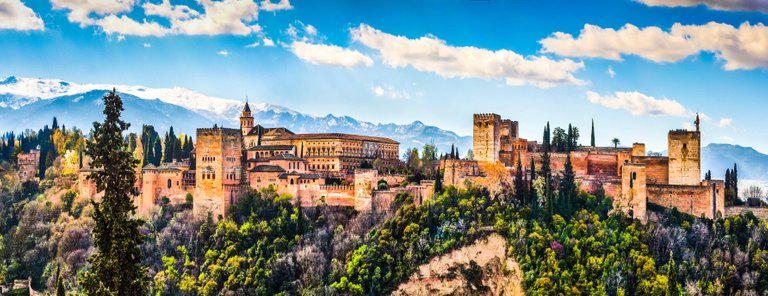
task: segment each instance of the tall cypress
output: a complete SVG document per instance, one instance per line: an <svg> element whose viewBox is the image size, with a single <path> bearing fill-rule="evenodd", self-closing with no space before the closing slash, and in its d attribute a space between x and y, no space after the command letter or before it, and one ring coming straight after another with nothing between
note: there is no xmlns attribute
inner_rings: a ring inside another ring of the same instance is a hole
<svg viewBox="0 0 768 296"><path fill-rule="evenodd" d="M731 178L732 186L734 193L734 200L738 200L739 196L738 185L738 180L737 165L735 162L734 165L732 172L731 170L732 177Z"/></svg>
<svg viewBox="0 0 768 296"><path fill-rule="evenodd" d="M516 169L514 184L514 196L517 202L524 205L527 194L526 193L526 184L524 180L524 175L523 168L521 162L521 155L518 150Z"/></svg>
<svg viewBox="0 0 768 296"><path fill-rule="evenodd" d="M550 131L549 122L548 122L544 132L544 144L542 156L542 161L541 174L544 178L544 190L543 194L545 198L545 204L549 218L553 213L553 203L551 191L551 178L550 155L550 151L551 147L550 142Z"/></svg>
<svg viewBox="0 0 768 296"><path fill-rule="evenodd" d="M131 194L136 180L134 169L138 163L129 152L123 149L122 133L131 126L120 118L123 107L122 100L114 90L104 97L104 110L105 120L101 123L93 122L93 145L87 145L85 153L91 158L91 167L98 169L88 176L95 182L97 191L104 193L100 202L92 200L94 225L93 231L93 243L97 250L88 260L92 267L81 277L80 282L86 295L147 295L149 282L146 268L141 265L142 254L139 248L144 239L138 229L144 221L131 217L136 213Z"/></svg>
<svg viewBox="0 0 768 296"><path fill-rule="evenodd" d="M538 205L538 198L536 190L534 186L534 181L536 178L536 174L535 163L533 159L534 158L531 158L530 167L530 172L529 185L528 183L529 189L529 203L534 211Z"/></svg>
<svg viewBox="0 0 768 296"><path fill-rule="evenodd" d="M592 147L596 147L595 140L595 132L594 123L594 119L592 119L591 130L591 145Z"/></svg>

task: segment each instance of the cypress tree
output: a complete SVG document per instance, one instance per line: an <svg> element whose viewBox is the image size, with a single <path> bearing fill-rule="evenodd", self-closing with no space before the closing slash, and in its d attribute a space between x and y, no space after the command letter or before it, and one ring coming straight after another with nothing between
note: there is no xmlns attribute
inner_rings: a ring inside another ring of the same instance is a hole
<svg viewBox="0 0 768 296"><path fill-rule="evenodd" d="M538 204L537 198L537 194L536 190L534 186L534 181L536 178L536 173L535 164L533 158L531 158L530 167L530 177L528 187L529 185L529 203L534 210L535 210Z"/></svg>
<svg viewBox="0 0 768 296"><path fill-rule="evenodd" d="M146 268L141 265L141 251L139 247L144 239L138 229L144 221L131 217L136 213L131 195L136 179L134 170L139 161L134 159L131 153L122 148L122 133L131 126L120 118L123 107L122 100L114 90L104 97L104 123L93 122L93 145L87 145L85 153L91 158L91 167L99 169L88 176L95 182L97 190L104 193L101 202L92 201L95 225L93 229L93 243L97 250L88 260L92 267L81 277L80 282L85 295L147 295L149 282Z"/></svg>
<svg viewBox="0 0 768 296"><path fill-rule="evenodd" d="M526 191L526 184L524 180L524 174L521 162L521 156L519 150L517 160L515 177L514 184L514 196L517 202L522 204L525 203L526 197L527 196Z"/></svg>
<svg viewBox="0 0 768 296"><path fill-rule="evenodd" d="M592 147L596 147L595 140L595 134L594 123L594 119L592 119L591 130L591 145Z"/></svg>
<svg viewBox="0 0 768 296"><path fill-rule="evenodd" d="M738 185L738 180L737 165L735 162L734 165L732 172L731 170L732 177L731 178L732 186L734 193L734 200L738 200L739 196Z"/></svg>
<svg viewBox="0 0 768 296"><path fill-rule="evenodd" d="M52 129L54 129L54 130L59 128L58 121L57 123L57 119L54 115L52 125Z"/></svg>
<svg viewBox="0 0 768 296"><path fill-rule="evenodd" d="M152 150L154 154L152 158L152 162L150 162L156 166L159 166L161 162L163 153L162 146L162 145L159 138L157 139L156 139L154 143L154 147Z"/></svg>
<svg viewBox="0 0 768 296"><path fill-rule="evenodd" d="M577 193L575 179L575 175L573 171L571 160L570 153L566 156L566 161L564 167L563 179L561 181L559 185L559 203L558 209L561 214L567 219L572 215L573 204Z"/></svg>
<svg viewBox="0 0 768 296"><path fill-rule="evenodd" d="M547 213L550 218L553 213L553 203L551 191L551 178L550 155L550 151L551 147L550 142L550 135L549 122L548 122L544 132L544 144L542 156L542 161L541 174L544 178L544 190L543 194L545 198Z"/></svg>
<svg viewBox="0 0 768 296"><path fill-rule="evenodd" d="M56 288L55 292L56 296L64 296L66 295L66 291L62 280L60 271L60 267L58 268L57 269L57 273L56 278L57 276L56 284Z"/></svg>

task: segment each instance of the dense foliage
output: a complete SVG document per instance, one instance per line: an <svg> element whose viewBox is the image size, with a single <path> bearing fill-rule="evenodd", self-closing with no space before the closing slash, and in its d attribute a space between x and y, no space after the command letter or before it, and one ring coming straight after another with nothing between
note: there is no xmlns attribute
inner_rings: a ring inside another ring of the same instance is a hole
<svg viewBox="0 0 768 296"><path fill-rule="evenodd" d="M138 163L129 152L123 149L123 133L130 126L120 118L123 110L122 100L114 90L103 98L105 119L102 123L94 122L93 143L86 146L85 154L91 158L90 165L96 170L87 177L95 182L97 191L104 193L100 201L93 201L93 216L95 223L92 230L96 252L88 260L91 266L80 280L86 294L91 295L145 295L147 281L146 268L141 265L141 253L139 247L144 238L139 232L139 226L144 222L134 217L135 211L133 200L134 185L136 181L135 168Z"/></svg>

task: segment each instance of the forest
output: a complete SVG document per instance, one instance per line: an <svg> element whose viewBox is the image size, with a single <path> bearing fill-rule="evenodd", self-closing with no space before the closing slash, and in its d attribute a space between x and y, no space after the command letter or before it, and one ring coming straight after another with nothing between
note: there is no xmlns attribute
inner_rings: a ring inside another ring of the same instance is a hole
<svg viewBox="0 0 768 296"><path fill-rule="evenodd" d="M710 220L651 205L649 223L643 224L614 209L609 195L580 192L568 160L564 174L554 174L545 163L535 171L534 177L491 178L461 188L436 186L434 197L417 206L410 195L400 193L390 207L377 213L361 213L345 207L297 207L293 196L276 194L274 187L248 193L235 204L225 218L216 222L212 216L201 220L193 218L191 198L184 204L172 205L167 198L160 201L148 220L121 217L136 229L138 275L134 283L147 289L140 294L165 295L379 295L391 293L427 260L477 241L491 233L501 234L507 242L509 254L520 264L524 291L530 295L671 295L690 294L713 295L756 295L768 290L768 223L750 214ZM74 169L85 155L109 155L113 148L84 149L84 141L97 141L111 134L101 129L86 138L80 130L54 125L18 136L7 133L0 141L2 187L0 194L0 283L7 285L18 279L30 279L33 290L59 295L90 295L94 283L100 282L98 260L100 236L94 234L103 219L106 203L95 203L77 194ZM141 135L121 136L120 125L101 125L113 128L111 136L118 135L127 163L153 162L183 157L192 150L190 137L168 132L162 141L155 130L145 126ZM39 145L49 161L41 164L41 182L21 182L16 175L13 154ZM484 294L482 275L466 277L474 294ZM407 167L412 175L437 175L414 162ZM558 149L570 149L569 140ZM433 148L428 148L429 155L437 155ZM419 151L409 151L415 158Z"/></svg>

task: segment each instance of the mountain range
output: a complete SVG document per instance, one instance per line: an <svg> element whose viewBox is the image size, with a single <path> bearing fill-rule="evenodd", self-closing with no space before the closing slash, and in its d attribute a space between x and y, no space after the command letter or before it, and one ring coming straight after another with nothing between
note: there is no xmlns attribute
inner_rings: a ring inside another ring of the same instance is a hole
<svg viewBox="0 0 768 296"><path fill-rule="evenodd" d="M143 124L152 124L160 131L166 131L171 125L179 133L194 135L195 128L212 126L216 124L233 127L239 126L239 116L243 106L243 101L208 96L195 91L179 87L169 88L150 88L139 86L92 84L78 84L56 79L25 78L10 76L0 82L0 131L22 131L28 128L39 128L50 123L54 116L63 124L89 130L93 121L102 120L101 99L108 90L115 88L124 100L124 119L132 124L132 131L139 131ZM441 152L448 152L452 145L457 145L463 156L472 145L472 136L460 136L453 132L417 121L404 125L389 123L372 123L345 116L328 115L323 117L313 116L274 104L251 102L250 107L256 122L267 127L285 127L297 133L323 133L328 132L349 133L393 138L401 143L401 152L410 147L420 147L427 143L434 143ZM726 169L738 163L740 179L768 180L768 156L748 147L726 144L710 144L702 148L702 170L712 170L714 178L722 178Z"/></svg>
<svg viewBox="0 0 768 296"><path fill-rule="evenodd" d="M232 127L239 127L239 118L244 102L236 100L208 96L195 91L179 87L167 88L151 88L140 86L93 84L79 84L56 79L43 79L10 76L0 81L0 131L22 131L29 128L38 128L50 123L55 115L60 123L88 130L93 122L102 119L100 100L107 91L115 88L124 100L124 119L132 124L131 131L138 131L142 124L152 124L161 132L173 126L176 131L193 135L196 128L212 126L216 124ZM285 127L297 133L349 133L392 138L401 143L401 152L410 147L420 147L427 143L434 143L439 151L446 152L450 150L451 145L457 145L463 156L472 144L472 136L464 136L416 121L409 124L375 123L363 121L347 116L337 116L330 114L320 117L299 112L279 105L250 102L250 106L256 123L269 127Z"/></svg>

